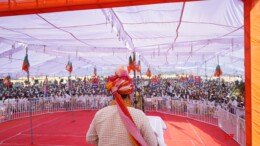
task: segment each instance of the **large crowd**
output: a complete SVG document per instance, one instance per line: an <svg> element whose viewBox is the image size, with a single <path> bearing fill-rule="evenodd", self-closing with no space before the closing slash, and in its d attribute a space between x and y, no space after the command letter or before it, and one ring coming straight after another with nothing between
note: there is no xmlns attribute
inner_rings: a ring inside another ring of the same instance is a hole
<svg viewBox="0 0 260 146"><path fill-rule="evenodd" d="M148 98L158 97L169 96L173 99L186 100L198 102L203 101L207 101L212 103L216 106L219 105L223 107L226 106L233 106L237 107L244 108L243 82L241 81L230 82L226 82L223 80L219 81L218 79L216 80L206 80L198 82L188 80L184 81L180 81L179 79L164 79L157 81L160 83L152 83L144 88L144 96Z"/></svg>
<svg viewBox="0 0 260 146"><path fill-rule="evenodd" d="M214 80L201 79L197 81L187 78L167 78L155 77L151 79L143 79L137 78L136 83L137 84L136 89L137 94L142 97L145 101L149 101L150 99L167 98L171 100L189 101L188 102L206 104L217 107L220 107L230 111L230 112L235 113L236 108L244 109L243 83L242 81L228 82L216 79ZM110 93L108 93L105 87L106 79L102 77L98 77L93 83L93 79L82 79L78 78L73 80L56 79L50 80L35 81L30 84L22 82L15 82L10 89L4 86L4 84L0 84L0 107L7 105L7 102L10 103L26 102L29 98L33 99L50 100L53 102L68 102L73 99L77 101L92 103L91 106L103 107L109 104L112 97Z"/></svg>

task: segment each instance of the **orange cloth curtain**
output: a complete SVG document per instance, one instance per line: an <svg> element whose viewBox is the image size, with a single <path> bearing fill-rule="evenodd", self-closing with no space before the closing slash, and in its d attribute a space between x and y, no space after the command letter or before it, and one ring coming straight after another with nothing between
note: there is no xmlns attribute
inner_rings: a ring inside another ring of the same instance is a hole
<svg viewBox="0 0 260 146"><path fill-rule="evenodd" d="M258 57L260 54L260 0L244 0L245 24L244 28L245 30L245 83L246 93L245 97L246 109L246 146L258 146L260 143L260 58Z"/></svg>
<svg viewBox="0 0 260 146"><path fill-rule="evenodd" d="M260 57L259 59L260 51L260 1L258 0L251 0L251 5L250 3L251 8L250 15L250 46L251 52L249 52L251 56L250 58L251 64L251 102L249 99L248 101L251 105L251 117L251 127L250 124L248 128L252 127L251 128L251 129L252 146L259 146L260 144ZM245 107L248 108L249 111L250 107ZM250 137L249 136L248 141L249 141ZM245 60L246 62L249 60ZM245 20L248 21L248 19ZM247 66L246 69L248 69ZM249 145L250 141L248 144Z"/></svg>

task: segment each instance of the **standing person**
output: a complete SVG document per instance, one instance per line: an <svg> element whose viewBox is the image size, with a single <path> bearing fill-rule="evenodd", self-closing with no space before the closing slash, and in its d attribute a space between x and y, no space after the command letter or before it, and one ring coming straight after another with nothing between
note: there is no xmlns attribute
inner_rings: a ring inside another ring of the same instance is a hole
<svg viewBox="0 0 260 146"><path fill-rule="evenodd" d="M87 140L89 143L93 143L100 146L158 146L156 137L149 123L149 121L145 114L140 110L130 107L131 103L130 94L134 91L134 86L132 81L128 74L127 70L121 67L117 71L115 76L111 77L108 81L106 85L107 90L113 94L114 100L111 106L106 107L98 111L95 116L93 120L87 133Z"/></svg>

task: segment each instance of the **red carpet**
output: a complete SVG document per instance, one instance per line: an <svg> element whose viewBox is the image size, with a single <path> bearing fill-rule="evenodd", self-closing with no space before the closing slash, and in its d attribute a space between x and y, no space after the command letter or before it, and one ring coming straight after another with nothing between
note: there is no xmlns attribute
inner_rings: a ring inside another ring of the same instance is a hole
<svg viewBox="0 0 260 146"><path fill-rule="evenodd" d="M40 116L33 117L33 123L34 145L43 146L81 146L86 145L85 135L90 123L93 118L95 111L81 111L79 112L66 112L62 113L48 114ZM152 112L147 115L156 115L162 117L166 124L168 129L165 132L165 140L168 146L183 146L187 145L192 146L215 146L219 145L224 146L239 146L234 140L225 138L228 136L221 130L217 127L209 125L185 118ZM0 146L26 146L31 144L30 126L30 122L28 118L12 121L0 124Z"/></svg>

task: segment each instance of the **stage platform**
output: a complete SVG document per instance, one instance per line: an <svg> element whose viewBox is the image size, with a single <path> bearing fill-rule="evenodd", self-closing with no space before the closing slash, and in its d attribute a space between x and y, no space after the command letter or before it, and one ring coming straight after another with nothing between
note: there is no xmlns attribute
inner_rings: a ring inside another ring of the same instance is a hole
<svg viewBox="0 0 260 146"><path fill-rule="evenodd" d="M96 112L95 110L89 110L87 111L61 112L57 113L51 113L33 117L33 141L35 146L92 146L87 144L85 135L94 116ZM170 115L157 112L148 112L147 115L155 116L159 116L163 119L167 126L167 130L165 131L164 136L165 141L168 146L239 146L239 144L233 140L230 136L223 132L219 127L196 121L188 118ZM26 146L31 145L30 124L30 120L27 118L20 119L2 123L0 125L0 146Z"/></svg>

